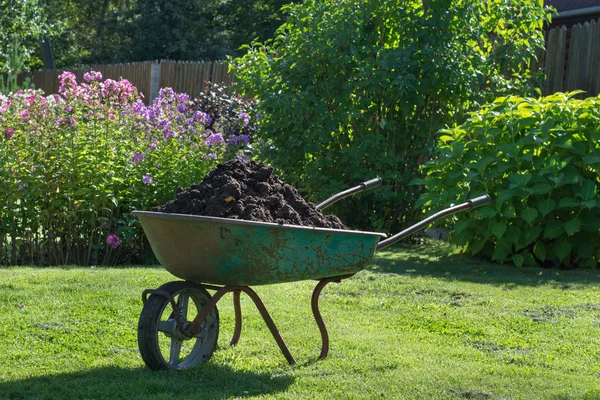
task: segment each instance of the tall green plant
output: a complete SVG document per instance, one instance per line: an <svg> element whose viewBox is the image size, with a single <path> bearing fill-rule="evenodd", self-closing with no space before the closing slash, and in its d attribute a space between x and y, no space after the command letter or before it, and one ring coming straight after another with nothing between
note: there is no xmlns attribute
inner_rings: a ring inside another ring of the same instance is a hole
<svg viewBox="0 0 600 400"><path fill-rule="evenodd" d="M273 143L268 157L284 172L286 178L315 201L348 186L379 174L387 185L375 193L337 203L335 211L351 226L395 230L417 218L412 206L420 192L407 184L419 173L419 166L430 157L438 129L461 119L465 111L502 93L526 93L531 89L527 66L535 50L543 45L542 24L546 15L541 0L515 1L417 0L307 0L302 4L290 6L287 24L281 27L275 40L267 45L254 44L247 55L234 61L236 76L245 92L260 99L258 106L262 113L260 133Z"/></svg>
<svg viewBox="0 0 600 400"><path fill-rule="evenodd" d="M10 45L7 50L6 61L5 65L6 75L0 74L0 93L9 94L7 93L15 92L21 89L27 89L31 87L30 78L26 78L20 86L18 83L18 77L19 73L24 71L26 58L19 39L16 35L13 35Z"/></svg>
<svg viewBox="0 0 600 400"><path fill-rule="evenodd" d="M430 209L472 196L488 193L494 198L492 203L473 212L457 215L451 239L471 253L483 256L499 262L512 262L517 265L553 265L595 267L600 261L600 97L577 100L562 92L538 100L518 97L503 97L473 114L463 125L443 131L437 151L437 157L425 166L427 177L423 182L428 191L420 198L420 203Z"/></svg>

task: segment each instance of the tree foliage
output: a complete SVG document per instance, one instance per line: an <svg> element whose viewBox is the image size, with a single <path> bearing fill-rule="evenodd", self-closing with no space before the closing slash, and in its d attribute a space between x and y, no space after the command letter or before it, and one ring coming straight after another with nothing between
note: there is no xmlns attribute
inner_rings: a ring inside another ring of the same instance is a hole
<svg viewBox="0 0 600 400"><path fill-rule="evenodd" d="M0 0L0 72L6 72L7 64L10 48L14 46L15 37L18 41L20 50L27 65L31 63L30 57L39 49L40 43L40 38L45 35L56 33L57 25L49 22L39 4L39 0ZM40 58L33 59L34 64Z"/></svg>
<svg viewBox="0 0 600 400"><path fill-rule="evenodd" d="M413 205L420 191L407 183L420 175L419 168L431 155L439 129L462 119L466 111L501 94L527 93L532 90L528 65L536 49L543 46L542 23L547 16L541 0L516 1L416 0L310 0L301 5L289 6L287 24L281 27L274 41L264 45L255 43L246 55L234 61L240 85L246 93L260 99L259 108L262 113L261 132L273 145L269 157L286 175L287 180L299 187L314 200L326 198L332 193L379 174L387 185L375 193L338 203L336 212L351 225L361 228L372 227L394 230L413 221L417 217Z"/></svg>
<svg viewBox="0 0 600 400"><path fill-rule="evenodd" d="M43 9L49 20L64 22L61 35L53 38L52 45L58 67L164 59L185 60L222 60L227 55L241 55L239 48L255 39L265 40L270 38L283 21L282 5L289 4L291 0L149 0L106 0L98 1L76 0L45 0Z"/></svg>
<svg viewBox="0 0 600 400"><path fill-rule="evenodd" d="M437 149L437 157L424 167L427 175L423 182L428 190L419 201L427 207L435 209L438 202L448 203L487 193L493 197L493 203L474 212L458 215L451 239L468 251L501 262L511 262L517 265L552 265L596 267L600 261L600 98L572 99L566 94L558 93L538 100L518 97L503 97L472 114L464 124L444 131Z"/></svg>

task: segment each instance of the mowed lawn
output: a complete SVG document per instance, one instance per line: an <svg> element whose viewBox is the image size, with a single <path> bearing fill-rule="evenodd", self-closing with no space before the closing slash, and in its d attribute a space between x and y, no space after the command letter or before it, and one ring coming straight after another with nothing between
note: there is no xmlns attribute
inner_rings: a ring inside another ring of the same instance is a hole
<svg viewBox="0 0 600 400"><path fill-rule="evenodd" d="M233 308L229 294L219 303L220 323L219 347L210 361L191 370L155 372L146 368L138 352L136 330L141 306L141 291L176 279L160 267L66 268L11 267L0 269L0 399L267 399L600 399L600 275L598 271L519 268L492 264L451 254L452 247L431 242L417 247L398 246L377 254L368 269L341 283L327 285L321 297L321 311L329 329L331 344L328 359L317 361L321 339L310 309L310 298L315 281L256 287L298 363L289 367L249 298L242 296L244 323L240 343L235 347L229 347L233 326Z"/></svg>

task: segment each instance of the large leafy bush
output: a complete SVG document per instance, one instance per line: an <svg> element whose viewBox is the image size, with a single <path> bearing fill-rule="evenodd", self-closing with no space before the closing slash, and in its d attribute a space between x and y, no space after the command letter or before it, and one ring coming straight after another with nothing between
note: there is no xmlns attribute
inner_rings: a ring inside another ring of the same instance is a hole
<svg viewBox="0 0 600 400"><path fill-rule="evenodd" d="M443 131L437 151L437 158L424 166L427 176L423 183L428 190L421 198L421 204L432 208L489 192L493 199L492 203L473 212L457 215L451 239L468 251L500 262L511 261L518 265L553 265L595 267L600 260L600 97L577 100L566 94L557 93L538 100L518 97L503 97L473 113L464 125Z"/></svg>
<svg viewBox="0 0 600 400"><path fill-rule="evenodd" d="M92 72L84 76L87 82L78 84L73 73L65 72L61 77L60 94L47 96L35 91L21 91L5 96L0 95L0 263L69 264L112 263L119 260L133 262L144 261L146 247L141 230L129 211L136 209L144 210L172 199L177 188L196 183L225 156L234 157L249 141L250 121L248 102L236 103L227 108L229 119L205 112L213 102L222 101L218 96L199 105L185 94L175 93L169 88L161 89L159 97L149 106L144 105L136 89L127 81L102 80L99 73Z"/></svg>
<svg viewBox="0 0 600 400"><path fill-rule="evenodd" d="M235 61L236 77L246 93L258 97L261 117L260 134L273 144L268 154L274 165L280 168L288 181L294 184L313 200L318 201L361 181L379 175L386 183L385 187L366 196L357 196L334 205L332 209L353 227L395 230L417 218L413 205L419 194L418 189L407 184L419 173L419 166L430 156L439 129L463 118L465 111L481 103L490 101L501 93L526 93L530 88L526 67L536 48L543 46L542 27L545 15L542 0L477 2L464 0L307 0L289 8L287 24L281 27L275 40L266 46L255 44L247 55Z"/></svg>

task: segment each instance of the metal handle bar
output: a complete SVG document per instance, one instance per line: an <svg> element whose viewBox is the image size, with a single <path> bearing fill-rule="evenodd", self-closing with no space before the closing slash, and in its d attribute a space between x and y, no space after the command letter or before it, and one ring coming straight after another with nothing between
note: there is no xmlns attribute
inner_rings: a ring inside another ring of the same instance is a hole
<svg viewBox="0 0 600 400"><path fill-rule="evenodd" d="M380 242L377 246L376 250L383 249L392 245L404 238L424 228L437 220L461 211L478 207L488 203L492 200L489 195L485 195L472 199L468 200L464 203L454 206L448 208L438 212L418 223Z"/></svg>
<svg viewBox="0 0 600 400"><path fill-rule="evenodd" d="M381 185L382 182L381 178L375 178L368 181L366 181L355 187L348 189L333 196L324 201L316 206L316 209L321 210L340 200L344 198L355 194L359 192L372 189Z"/></svg>

